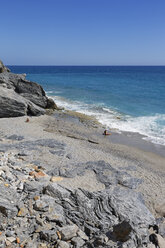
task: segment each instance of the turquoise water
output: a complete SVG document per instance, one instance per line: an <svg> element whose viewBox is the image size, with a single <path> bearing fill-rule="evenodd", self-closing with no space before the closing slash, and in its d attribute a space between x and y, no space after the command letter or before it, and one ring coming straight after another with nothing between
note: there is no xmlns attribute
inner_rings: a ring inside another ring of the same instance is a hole
<svg viewBox="0 0 165 248"><path fill-rule="evenodd" d="M98 120L109 128L114 128L120 131L126 131L137 132L141 134L146 135L146 139L159 144L165 144L165 67L161 66L147 66L120 66L57 66L10 66L11 70L16 73L27 73L27 79L40 83L44 88L49 96L53 97L58 105L62 107L90 115L94 115Z"/></svg>

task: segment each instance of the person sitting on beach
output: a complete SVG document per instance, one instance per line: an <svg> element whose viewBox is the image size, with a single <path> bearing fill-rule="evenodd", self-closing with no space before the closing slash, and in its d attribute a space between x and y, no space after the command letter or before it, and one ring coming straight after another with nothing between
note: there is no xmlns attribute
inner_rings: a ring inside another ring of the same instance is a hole
<svg viewBox="0 0 165 248"><path fill-rule="evenodd" d="M106 131L108 130L105 130L103 134L104 135L112 135Z"/></svg>

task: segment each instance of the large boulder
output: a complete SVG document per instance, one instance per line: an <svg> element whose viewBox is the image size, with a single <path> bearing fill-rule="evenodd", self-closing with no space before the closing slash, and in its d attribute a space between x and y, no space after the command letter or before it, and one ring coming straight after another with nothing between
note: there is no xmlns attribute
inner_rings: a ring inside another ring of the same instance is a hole
<svg viewBox="0 0 165 248"><path fill-rule="evenodd" d="M45 113L45 109L57 109L57 107L53 100L48 98L45 93L45 92L42 87L38 84L34 82L29 81L25 79L26 75L24 74L16 74L10 73L8 69L4 66L2 62L0 60L0 102L1 106L0 111L0 117L13 117L27 115L32 115L32 116L44 114Z"/></svg>
<svg viewBox="0 0 165 248"><path fill-rule="evenodd" d="M65 188L55 183L46 186L43 190L44 194L48 195L54 198L55 202L62 206L65 217L68 223L70 221L78 226L87 234L94 243L89 247L98 247L96 243L96 236L106 235L109 239L115 242L119 242L125 244L125 246L119 246L122 247L141 247L148 242L148 229L149 225L153 225L155 219L146 207L141 194L134 191L130 189L126 189L122 187L116 186L112 186L106 190L95 192L91 192L80 189L74 190ZM102 246L105 247L115 247L113 246Z"/></svg>

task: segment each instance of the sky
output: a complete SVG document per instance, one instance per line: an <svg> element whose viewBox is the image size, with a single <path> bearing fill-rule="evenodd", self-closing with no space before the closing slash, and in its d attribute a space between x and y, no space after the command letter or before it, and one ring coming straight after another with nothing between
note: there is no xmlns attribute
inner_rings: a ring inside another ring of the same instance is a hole
<svg viewBox="0 0 165 248"><path fill-rule="evenodd" d="M165 65L165 0L4 0L0 0L0 21L1 25L0 32L0 58L6 65Z"/></svg>

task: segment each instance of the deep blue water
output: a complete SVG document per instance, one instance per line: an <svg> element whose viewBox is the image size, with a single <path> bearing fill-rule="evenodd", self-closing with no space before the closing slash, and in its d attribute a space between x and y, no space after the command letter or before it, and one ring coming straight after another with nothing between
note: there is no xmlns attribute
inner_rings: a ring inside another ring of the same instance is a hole
<svg viewBox="0 0 165 248"><path fill-rule="evenodd" d="M165 66L92 66L9 66L13 73L26 73L29 80L35 81L41 84L49 95L54 98L57 104L72 110L76 110L80 112L96 116L101 122L109 127L124 131L129 131L138 132L147 136L151 140L156 143L165 144Z"/></svg>

